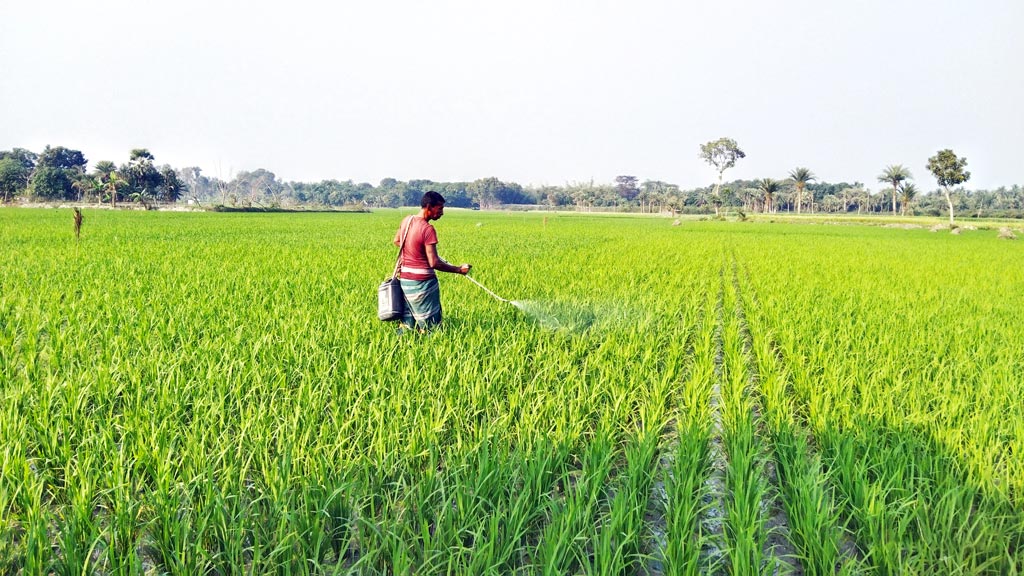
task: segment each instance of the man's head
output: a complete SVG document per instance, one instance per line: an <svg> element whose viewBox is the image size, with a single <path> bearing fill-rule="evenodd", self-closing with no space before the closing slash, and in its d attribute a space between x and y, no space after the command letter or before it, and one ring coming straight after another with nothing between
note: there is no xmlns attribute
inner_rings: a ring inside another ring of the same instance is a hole
<svg viewBox="0 0 1024 576"><path fill-rule="evenodd" d="M443 214L445 200L442 195L434 191L428 191L422 196L421 205L425 212L428 220L438 220Z"/></svg>

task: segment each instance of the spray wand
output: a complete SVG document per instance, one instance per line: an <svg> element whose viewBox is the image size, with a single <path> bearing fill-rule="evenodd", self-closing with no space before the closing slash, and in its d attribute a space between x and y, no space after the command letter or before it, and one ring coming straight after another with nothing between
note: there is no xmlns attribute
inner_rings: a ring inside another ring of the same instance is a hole
<svg viewBox="0 0 1024 576"><path fill-rule="evenodd" d="M515 305L515 303L507 299L503 298L499 296L472 277L467 274L465 277L478 286L490 295L501 302L508 303Z"/></svg>

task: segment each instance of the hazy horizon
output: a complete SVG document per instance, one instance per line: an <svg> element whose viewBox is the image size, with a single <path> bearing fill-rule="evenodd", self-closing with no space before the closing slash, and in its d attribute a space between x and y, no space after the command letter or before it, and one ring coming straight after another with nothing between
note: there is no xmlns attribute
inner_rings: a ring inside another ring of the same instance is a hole
<svg viewBox="0 0 1024 576"><path fill-rule="evenodd" d="M200 166L206 175L229 180L237 171L267 169L285 181L351 180L376 184L383 178L467 181L491 176L529 186L585 181L609 183L622 174L694 188L715 182L716 172L698 158L699 144L725 136L735 139L748 156L725 174L725 179L784 178L793 167L805 166L826 182L860 182L874 191L884 186L875 179L888 164L904 164L925 190L936 187L924 164L941 148L968 158L969 190L1024 184L1024 171L1015 153L1024 125L1021 106L1024 3L1012 0L819 3L810 1L774 3L558 2L477 3L468 1L349 3L328 6L301 0L285 4L183 1L174 3L58 2L17 4L0 7L0 53L6 64L0 79L0 151L20 146L40 153L47 144L81 150L90 161L126 162L131 148L149 148L159 165Z"/></svg>

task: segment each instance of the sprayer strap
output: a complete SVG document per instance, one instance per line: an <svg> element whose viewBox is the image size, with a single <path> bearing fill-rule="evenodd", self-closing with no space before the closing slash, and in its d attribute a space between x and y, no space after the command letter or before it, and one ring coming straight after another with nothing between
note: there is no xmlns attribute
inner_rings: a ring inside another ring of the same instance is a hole
<svg viewBox="0 0 1024 576"><path fill-rule="evenodd" d="M411 227L411 221L414 216L410 215L403 221L402 225L404 228L401 238L396 260L396 262L392 278L397 278L400 272L402 260L402 255L406 238Z"/></svg>

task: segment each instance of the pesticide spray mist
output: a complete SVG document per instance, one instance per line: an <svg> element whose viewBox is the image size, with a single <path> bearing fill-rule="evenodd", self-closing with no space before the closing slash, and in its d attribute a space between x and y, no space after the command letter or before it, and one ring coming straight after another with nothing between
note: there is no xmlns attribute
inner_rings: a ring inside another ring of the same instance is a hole
<svg viewBox="0 0 1024 576"><path fill-rule="evenodd" d="M500 297L475 279L467 275L467 278L497 300L510 304L523 312L526 317L546 329L576 333L588 330L596 322L596 316L592 310L577 305L521 300L510 300Z"/></svg>
<svg viewBox="0 0 1024 576"><path fill-rule="evenodd" d="M510 303L525 314L527 318L535 322L541 327L549 330L562 331L577 333L585 331L593 326L596 320L596 316L592 310L575 305L561 304L549 302L527 301L511 301Z"/></svg>

